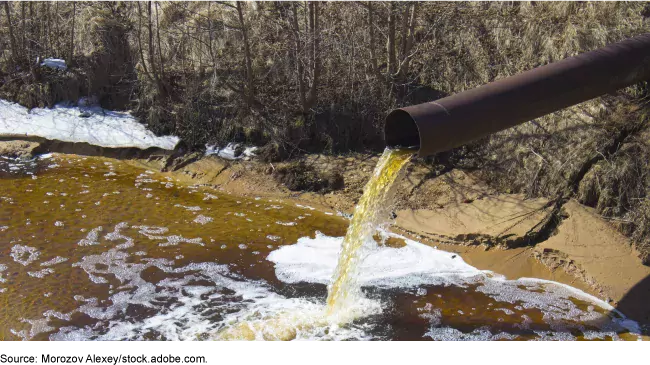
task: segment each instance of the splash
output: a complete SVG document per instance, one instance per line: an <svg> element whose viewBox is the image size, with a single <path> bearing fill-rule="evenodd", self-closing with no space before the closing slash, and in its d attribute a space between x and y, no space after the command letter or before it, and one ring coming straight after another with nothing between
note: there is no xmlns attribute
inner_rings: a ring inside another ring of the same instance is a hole
<svg viewBox="0 0 650 365"><path fill-rule="evenodd" d="M329 316L337 316L347 309L351 308L356 301L361 297L360 287L357 283L359 267L364 255L364 245L369 242L373 242L373 236L379 226L387 219L394 191L393 187L398 178L403 167L414 153L410 150L393 150L387 148L380 158L372 176L365 188L364 193L356 207L351 223L347 231L332 282L328 287L327 310Z"/></svg>
<svg viewBox="0 0 650 365"><path fill-rule="evenodd" d="M300 337L300 333L315 333L321 331L328 332L371 312L379 314L381 306L377 303L363 297L358 283L359 269L367 243L373 242L373 236L381 224L386 221L393 196L393 187L398 178L403 167L412 155L412 151L386 149L380 158L374 171L355 210L354 216L344 239L337 266L328 289L327 307L316 306L310 310L303 309L285 312L275 312L271 315L260 318L258 313L253 313L227 326L216 335L218 340L290 340Z"/></svg>

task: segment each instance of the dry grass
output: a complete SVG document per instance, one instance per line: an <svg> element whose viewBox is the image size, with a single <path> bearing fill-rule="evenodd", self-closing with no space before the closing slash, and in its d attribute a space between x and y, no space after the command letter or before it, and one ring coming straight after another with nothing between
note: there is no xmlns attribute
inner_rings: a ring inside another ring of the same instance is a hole
<svg viewBox="0 0 650 365"><path fill-rule="evenodd" d="M506 2L469 2L465 3L435 3L423 8L428 18L435 21L431 45L417 62L424 72L424 83L436 89L451 93L475 87L498 78L504 77L606 45L625 38L647 32L649 27L642 14L645 3L615 2L523 2L514 4Z"/></svg>
<svg viewBox="0 0 650 365"><path fill-rule="evenodd" d="M603 217L609 220L624 233L634 239L645 263L649 265L650 240L650 148L648 144L650 133L646 128L637 135L633 136L624 144L610 158L601 160L586 174L579 187L577 197L580 202L586 205L594 207Z"/></svg>

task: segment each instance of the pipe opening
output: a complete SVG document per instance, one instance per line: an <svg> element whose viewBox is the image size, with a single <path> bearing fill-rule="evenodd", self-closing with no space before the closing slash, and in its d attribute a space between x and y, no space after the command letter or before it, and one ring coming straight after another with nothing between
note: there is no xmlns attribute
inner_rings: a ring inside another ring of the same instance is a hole
<svg viewBox="0 0 650 365"><path fill-rule="evenodd" d="M416 123L409 113L401 109L397 109L388 114L385 120L384 131L386 146L390 148L420 148L420 134Z"/></svg>

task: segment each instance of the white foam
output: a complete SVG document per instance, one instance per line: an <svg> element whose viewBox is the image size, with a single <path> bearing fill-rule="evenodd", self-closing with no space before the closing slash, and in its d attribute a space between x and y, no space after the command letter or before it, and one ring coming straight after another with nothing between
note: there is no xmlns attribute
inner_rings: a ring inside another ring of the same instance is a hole
<svg viewBox="0 0 650 365"><path fill-rule="evenodd" d="M468 333L464 333L456 329L448 327L434 327L425 333L424 337L429 337L436 341L483 341L506 340L516 339L517 336L502 332L494 334L487 328L480 328Z"/></svg>
<svg viewBox="0 0 650 365"><path fill-rule="evenodd" d="M11 248L11 255L15 262L22 264L24 266L28 265L34 261L37 260L41 253L34 247L25 246L17 244Z"/></svg>
<svg viewBox="0 0 650 365"><path fill-rule="evenodd" d="M219 199L219 197L215 195L208 193L204 193L204 197L203 199L204 201L209 200L215 200Z"/></svg>
<svg viewBox="0 0 650 365"><path fill-rule="evenodd" d="M456 279L481 275L481 271L465 263L460 256L447 252L435 249L417 242L406 239L406 246L401 248L377 247L371 250L360 265L358 283L362 285L372 285L394 287L416 286L423 284L449 283L457 281ZM331 279L337 264L343 237L329 237L317 231L315 238L306 237L300 238L295 245L284 246L270 253L267 259L275 264L276 276L281 280L288 283L306 282L328 284Z"/></svg>
<svg viewBox="0 0 650 365"><path fill-rule="evenodd" d="M56 257L52 259L41 263L40 266L50 266L65 262L66 261L69 259L60 256L56 256Z"/></svg>
<svg viewBox="0 0 650 365"><path fill-rule="evenodd" d="M199 224L204 225L208 223L213 221L213 218L199 214L193 221L194 223L198 223Z"/></svg>
<svg viewBox="0 0 650 365"><path fill-rule="evenodd" d="M124 242L116 246L117 249L129 248L134 246L134 240L130 237L126 236L122 234L122 230L129 228L128 223L126 222L121 222L114 227L114 231L105 235L104 239L111 241L115 241L124 240Z"/></svg>
<svg viewBox="0 0 650 365"><path fill-rule="evenodd" d="M47 275L54 273L54 270L50 268L46 268L38 271L31 271L27 273L30 276L36 278L42 278L46 276Z"/></svg>
<svg viewBox="0 0 650 365"><path fill-rule="evenodd" d="M85 239L81 239L77 244L80 246L87 246L98 245L99 243L99 234L103 229L102 225L98 227L94 228L90 231Z"/></svg>
<svg viewBox="0 0 650 365"><path fill-rule="evenodd" d="M286 226L295 226L298 224L295 222L288 222L276 221L276 224Z"/></svg>
<svg viewBox="0 0 650 365"><path fill-rule="evenodd" d="M98 325L83 328L63 327L50 336L50 340L140 340L152 335L169 340L188 340L213 337L218 331L240 323L261 324L270 319L283 318L290 321L287 326L301 325L308 328L297 328L296 339L363 339L367 337L364 331L356 327L342 328L334 323L320 323L324 313L323 304L300 298L286 298L273 292L263 283L249 280L245 281L228 271L227 266L213 263L193 263L181 268L174 268L171 261L160 259L143 259L139 262L132 262L127 253L113 248L101 254L87 256L73 266L81 267L93 281L107 275L114 275L127 290L118 292L110 296L110 306L103 305L95 298L85 298L79 295L74 297L82 305L69 313L43 313L44 318L57 317L70 318L74 312L83 313L100 321ZM154 284L143 279L141 272L150 267L155 267L167 273L186 274L180 278L171 277ZM122 317L124 312L132 304L154 309L156 314L134 321ZM40 327L48 323L40 319L30 320L33 325L29 334L23 333L26 340L43 331ZM366 302L361 310L369 314L378 313L378 306ZM214 285L203 286L190 283L197 280L210 280ZM255 336L262 339L265 330L263 325ZM217 319L213 318L215 312L227 314ZM165 303L173 297L174 304L170 306Z"/></svg>
<svg viewBox="0 0 650 365"><path fill-rule="evenodd" d="M3 276L2 272L3 272L7 270L7 266L3 264L0 264L0 283L2 283L6 282L6 280Z"/></svg>
<svg viewBox="0 0 650 365"><path fill-rule="evenodd" d="M176 204L173 206L178 207L185 209L189 211L200 211L203 209L199 206L187 206L180 204Z"/></svg>

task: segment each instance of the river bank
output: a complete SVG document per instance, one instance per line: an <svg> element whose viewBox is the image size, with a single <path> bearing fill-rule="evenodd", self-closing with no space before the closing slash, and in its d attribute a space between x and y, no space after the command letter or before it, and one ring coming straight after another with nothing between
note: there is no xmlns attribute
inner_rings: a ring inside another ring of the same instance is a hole
<svg viewBox="0 0 650 365"><path fill-rule="evenodd" d="M426 165L414 160L409 166L398 188L393 231L431 246L459 254L469 264L483 270L491 270L508 278L533 277L571 285L606 301L642 324L650 323L649 310L642 305L648 290L643 284L650 275L650 268L643 265L626 238L612 228L592 210L572 201L564 205L561 221L550 227L546 222L553 210L549 202L542 199L527 199L515 194L498 194L467 172L452 170L434 178ZM138 167L169 171L162 173L177 181L189 185L208 185L226 193L242 196L271 198L314 208L331 215L349 216L362 193L362 189L377 161L377 155L352 154L341 156L307 155L302 160L303 165L323 174L335 171L343 178L343 188L324 193L290 190L276 178L276 171L296 162L262 163L256 159L228 160L213 156L177 156L171 163L168 155L131 156L124 161ZM34 142L0 142L0 155L24 156L39 148ZM70 147L64 152L75 153Z"/></svg>

